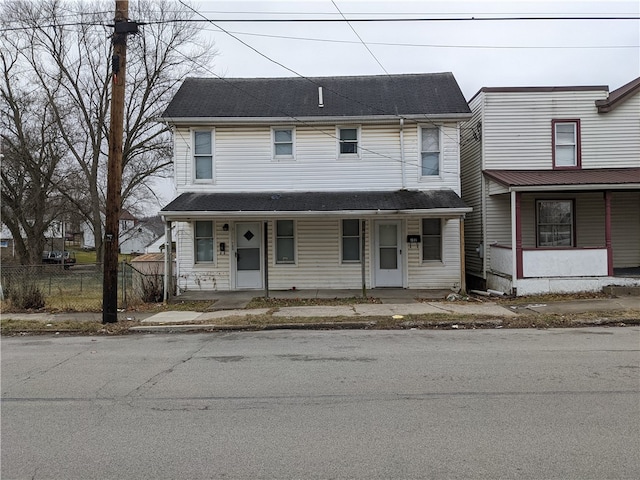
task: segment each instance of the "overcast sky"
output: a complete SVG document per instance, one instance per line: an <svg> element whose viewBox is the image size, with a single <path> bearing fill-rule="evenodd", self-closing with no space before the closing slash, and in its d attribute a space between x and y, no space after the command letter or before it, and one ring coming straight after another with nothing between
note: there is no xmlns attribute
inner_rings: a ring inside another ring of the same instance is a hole
<svg viewBox="0 0 640 480"><path fill-rule="evenodd" d="M214 73L227 77L322 76L446 72L453 72L468 99L484 86L597 85L607 85L614 89L640 76L640 20L547 20L400 22L262 23L222 22L229 19L342 18L341 13L348 19L363 18L469 18L539 16L553 17L598 16L640 17L640 0L602 1L502 1L418 0L410 1L352 0L245 1L193 0L198 12L260 52L263 56L209 23L205 27L215 41L219 54ZM288 70L264 57L284 65Z"/></svg>
<svg viewBox="0 0 640 480"><path fill-rule="evenodd" d="M254 1L234 0L192 0L199 14L215 22L204 27L215 42L219 54L211 76L241 77L320 76L453 72L466 98L470 99L481 87L520 86L607 85L613 90L640 76L640 20L547 20L400 22L272 23L230 22L221 20L305 18L340 19L368 18L468 18L540 16L551 17L599 16L640 17L640 0L579 1L575 0L504 1L458 0L439 1L325 0ZM171 182L161 182L166 202L173 197Z"/></svg>

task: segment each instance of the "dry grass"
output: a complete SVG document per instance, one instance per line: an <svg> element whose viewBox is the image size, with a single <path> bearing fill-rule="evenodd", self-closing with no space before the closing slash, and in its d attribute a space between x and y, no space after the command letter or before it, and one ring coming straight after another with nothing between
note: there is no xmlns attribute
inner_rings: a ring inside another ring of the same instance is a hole
<svg viewBox="0 0 640 480"><path fill-rule="evenodd" d="M361 297L335 298L274 298L254 297L247 306L246 309L263 308L275 308L299 306L336 306L362 304L382 304L381 300L374 297L369 297L365 298Z"/></svg>

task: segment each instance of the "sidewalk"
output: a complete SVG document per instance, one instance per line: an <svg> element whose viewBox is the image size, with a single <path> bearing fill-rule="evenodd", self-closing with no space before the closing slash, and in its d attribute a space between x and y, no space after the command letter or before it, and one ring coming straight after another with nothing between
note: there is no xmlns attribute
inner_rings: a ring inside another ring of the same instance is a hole
<svg viewBox="0 0 640 480"><path fill-rule="evenodd" d="M338 317L352 318L355 324L362 318L381 317L393 318L398 316L438 314L451 315L462 315L485 321L497 320L516 317L527 314L554 314L559 315L601 312L604 318L612 312L637 312L637 318L640 322L640 297L631 297L561 301L533 304L501 305L494 302L458 301L411 303L360 304L336 306L311 306L281 307L272 312L271 316L282 321L280 328L291 327L294 319L316 319L316 323L303 322L306 328L326 328L332 324L331 319ZM242 309L221 310L210 312L169 311L156 314L141 321L142 325L131 329L139 331L156 331L210 329L214 327L227 328L246 328L241 325L230 326L216 325L215 321L230 318L247 318L269 314L270 308ZM271 324L269 328L275 328L279 325ZM600 320L593 320L593 324L598 324ZM339 325L345 327L345 322L341 321Z"/></svg>
<svg viewBox="0 0 640 480"><path fill-rule="evenodd" d="M131 328L136 331L159 332L164 331L210 329L214 328L243 329L249 326L251 318L268 315L274 321L269 323L268 328L294 328L298 325L303 325L307 328L328 328L332 326L361 328L373 319L393 318L397 320L405 316L438 314L445 317L449 315L457 321L462 316L467 317L467 323L480 321L499 324L500 320L529 315L568 315L602 313L600 320L590 315L592 324L597 324L603 319L611 320L611 312L628 312L640 324L640 296L629 296L613 298L599 298L524 304L515 302L499 304L488 300L469 300L443 301L440 295L433 301L422 297L419 302L412 296L405 293L389 292L380 300L384 303L355 303L351 305L327 306L299 306L249 309L243 308L250 300L254 294L237 295L219 299L211 310L206 312L186 311L167 311L155 314L144 312L118 312L118 321L130 320L139 321L141 325ZM58 321L78 321L101 322L102 313L10 313L2 314L3 319L43 321L48 323ZM320 291L308 293L296 292L287 295L291 298L328 298ZM224 324L224 320L232 318L236 321L233 326ZM332 321L341 316L339 323ZM241 319L247 319L244 325Z"/></svg>

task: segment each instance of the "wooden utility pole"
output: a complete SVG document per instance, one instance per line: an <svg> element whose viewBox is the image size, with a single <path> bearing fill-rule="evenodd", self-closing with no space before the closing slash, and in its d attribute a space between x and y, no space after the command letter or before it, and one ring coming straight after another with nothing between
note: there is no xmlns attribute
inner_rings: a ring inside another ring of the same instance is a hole
<svg viewBox="0 0 640 480"><path fill-rule="evenodd" d="M112 94L110 110L110 122L106 210L103 273L103 323L117 323L118 252L119 248L119 220L121 209L121 195L123 152L123 130L126 62L126 45L128 33L137 33L137 24L128 22L128 0L116 0L115 7L112 66Z"/></svg>

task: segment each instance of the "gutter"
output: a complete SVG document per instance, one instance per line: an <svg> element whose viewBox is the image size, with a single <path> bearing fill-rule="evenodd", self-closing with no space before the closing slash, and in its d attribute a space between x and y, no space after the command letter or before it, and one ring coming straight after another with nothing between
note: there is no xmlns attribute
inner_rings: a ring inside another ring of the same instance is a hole
<svg viewBox="0 0 640 480"><path fill-rule="evenodd" d="M454 208L419 209L407 210L350 210L328 211L209 211L164 211L160 213L163 221L172 220L184 220L219 217L220 218L244 218L253 217L257 218L302 217L335 217L356 216L361 218L365 216L379 218L388 216L392 217L400 215L406 216L413 215L436 218L458 217L472 211L472 207Z"/></svg>

